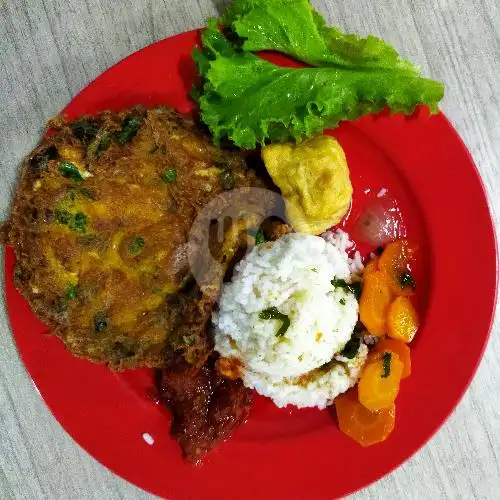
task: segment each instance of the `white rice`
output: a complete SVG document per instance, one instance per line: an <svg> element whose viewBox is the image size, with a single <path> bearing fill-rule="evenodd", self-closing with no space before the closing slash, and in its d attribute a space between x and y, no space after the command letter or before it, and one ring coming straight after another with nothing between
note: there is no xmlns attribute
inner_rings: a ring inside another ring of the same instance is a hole
<svg viewBox="0 0 500 500"><path fill-rule="evenodd" d="M350 240L347 233L339 229L325 232L320 236L337 248L344 256L348 263L351 275L355 275L360 276L364 270L364 266L359 251L355 251L351 257L348 256L348 252L355 244Z"/></svg>
<svg viewBox="0 0 500 500"><path fill-rule="evenodd" d="M366 345L361 344L357 355L353 359L343 363L333 363L331 367L319 376L315 377L314 373L309 376L290 378L285 378L279 381L273 381L252 372L246 372L244 380L246 386L254 389L259 393L272 399L278 407L284 407L291 404L299 408L308 407L317 407L322 409L331 404L337 396L355 385L359 378L361 370L366 360L368 352Z"/></svg>
<svg viewBox="0 0 500 500"><path fill-rule="evenodd" d="M243 367L241 375L245 385L274 400L278 406L293 404L299 407L316 406L322 408L331 403L336 396L350 387L357 381L360 369L366 357L366 347L362 346L354 359L346 363L332 362L329 369L318 373L313 371L332 360L344 347L351 336L358 317L358 304L353 294L332 285L331 280L335 277L349 281L363 269L359 253L350 259L346 252L352 245L344 231L326 233L321 237L298 233L288 234L276 241L257 245L236 267L232 282L224 286L219 313L214 314L215 336L215 348L222 356L238 359ZM260 312L273 307L290 319L290 325L282 337L275 335L283 322L278 319L262 319Z"/></svg>

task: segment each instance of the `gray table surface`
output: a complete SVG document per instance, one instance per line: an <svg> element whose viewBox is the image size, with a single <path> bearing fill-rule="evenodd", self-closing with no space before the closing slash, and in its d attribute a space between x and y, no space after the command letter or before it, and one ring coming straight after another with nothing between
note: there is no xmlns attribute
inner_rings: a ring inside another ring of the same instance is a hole
<svg viewBox="0 0 500 500"><path fill-rule="evenodd" d="M224 2L206 0L0 0L0 220L7 216L21 158L37 143L46 120L58 112L76 93L108 67L134 51L155 41L186 30L203 26L205 18L215 14ZM403 55L420 64L426 74L446 83L446 95L442 107L469 147L485 183L498 233L500 216L500 5L497 0L318 0L313 2L330 22L350 32L378 35L395 45ZM109 472L75 444L62 429L42 402L18 358L4 306L0 310L0 499L144 499L152 497ZM397 470L377 483L356 494L352 498L417 499L500 499L500 324L498 316L485 355L470 389L447 423L423 449Z"/></svg>

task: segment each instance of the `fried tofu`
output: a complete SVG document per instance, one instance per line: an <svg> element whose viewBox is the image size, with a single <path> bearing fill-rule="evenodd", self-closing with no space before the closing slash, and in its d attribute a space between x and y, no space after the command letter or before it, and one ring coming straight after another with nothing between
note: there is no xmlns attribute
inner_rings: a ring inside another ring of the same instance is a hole
<svg viewBox="0 0 500 500"><path fill-rule="evenodd" d="M288 220L295 230L312 234L318 234L328 229L339 222L349 210L352 196L352 187L345 155L339 143L331 136L326 135L316 137L298 144L287 143L270 145L263 148L262 155L265 165L275 184L280 188L285 201Z"/></svg>

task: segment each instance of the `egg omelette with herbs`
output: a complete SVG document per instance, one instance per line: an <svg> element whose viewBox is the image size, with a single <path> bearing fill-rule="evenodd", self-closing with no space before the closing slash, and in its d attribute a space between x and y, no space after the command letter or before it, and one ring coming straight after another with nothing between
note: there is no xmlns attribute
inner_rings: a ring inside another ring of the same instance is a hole
<svg viewBox="0 0 500 500"><path fill-rule="evenodd" d="M49 132L24 162L10 220L4 226L4 240L13 246L16 256L15 283L36 313L66 345L73 354L107 364L114 369L163 366L167 350L174 348L168 341L172 313L169 298L186 285L190 278L186 249L187 235L194 219L204 205L222 191L254 184L255 176L248 171L241 155L214 147L208 138L188 119L167 107L140 107L117 113L107 112L69 122L62 116L49 122ZM200 337L197 342L210 342ZM201 346L208 353L211 347Z"/></svg>

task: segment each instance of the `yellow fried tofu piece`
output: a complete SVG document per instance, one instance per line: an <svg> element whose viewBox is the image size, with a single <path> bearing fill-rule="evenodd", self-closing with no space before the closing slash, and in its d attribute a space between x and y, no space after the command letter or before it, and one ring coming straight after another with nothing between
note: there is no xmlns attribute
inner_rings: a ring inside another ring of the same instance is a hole
<svg viewBox="0 0 500 500"><path fill-rule="evenodd" d="M275 184L280 188L285 201L288 219L295 230L312 234L318 234L328 229L339 222L348 211L352 196L352 187L349 176L349 170L344 152L340 145L332 136L322 135L298 144L291 143L275 144L263 148L262 155L265 165Z"/></svg>

